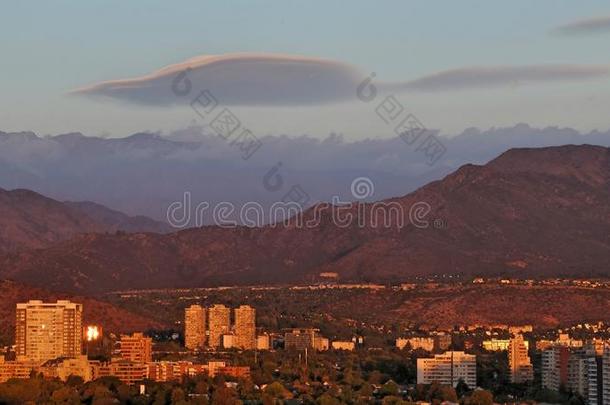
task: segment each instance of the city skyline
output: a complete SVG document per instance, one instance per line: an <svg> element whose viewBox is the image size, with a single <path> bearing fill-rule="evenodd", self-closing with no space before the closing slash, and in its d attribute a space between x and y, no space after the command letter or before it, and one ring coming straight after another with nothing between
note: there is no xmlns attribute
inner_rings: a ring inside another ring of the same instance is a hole
<svg viewBox="0 0 610 405"><path fill-rule="evenodd" d="M286 0L149 2L109 0L35 2L24 0L2 5L0 90L0 404L285 405L486 405L503 404L610 405L610 91L610 59L604 52L610 35L610 4L593 0L515 0L507 3L484 0L399 0L336 2Z"/></svg>
<svg viewBox="0 0 610 405"><path fill-rule="evenodd" d="M606 404L610 382L610 328L600 322L592 326L594 331L608 331L608 339L588 338L579 340L559 329L557 340L547 340L548 331L539 331L531 325L467 325L449 332L434 330L395 340L399 356L413 356L416 361L416 379L418 386L449 386L458 391L479 386L481 380L476 370L480 355L484 357L495 352L502 353L511 384L529 386L534 384L534 366L541 375L541 387L556 392L566 388L583 397L588 405ZM93 327L100 332L105 325L82 327L82 304L60 299L54 304L33 299L25 303L16 303L16 351L21 354L14 360L6 360L0 355L0 397L3 383L11 379L29 379L33 370L48 379L57 378L65 382L77 376L85 382L93 382L100 378L112 376L125 385L138 386L142 396L148 391L143 381L149 380L161 383L202 376L210 378L221 375L237 379L239 385L252 378L252 366L237 366L228 364L226 360L209 360L205 363L196 362L182 354L180 360L160 360L163 352L154 348L163 342L156 342L141 332L117 336L118 353L112 350L112 358L107 361L89 358L89 346L85 355L82 340L94 341L102 338L102 334L86 334ZM316 358L316 353L351 351L355 353L367 353L367 338L354 336L352 340L329 339L321 335L318 329L305 327L288 329L283 334L274 332L255 337L255 308L243 304L235 307L233 320L226 329L226 314L232 309L221 304L206 306L194 304L184 308L184 343L188 344L187 335L194 333L200 336L206 308L213 309L211 329L224 329L222 337L233 336L236 340L229 340L231 346L220 347L212 344L206 348L214 353L232 353L225 350L253 351L272 352L278 350L297 351L299 364L307 368L311 357ZM72 339L67 346L62 340L65 333L39 334L38 329L66 327ZM472 331L471 340L482 330L488 339L477 343L467 340L459 344L459 336L466 331ZM190 353L197 353L205 347L201 339L195 347L186 347ZM535 366L530 359L530 353L537 353L543 360ZM43 348L64 347L52 353ZM507 340L496 338L508 334ZM268 339L264 344L260 344L262 338ZM456 395L447 390L446 395ZM485 349L481 353L477 347Z"/></svg>

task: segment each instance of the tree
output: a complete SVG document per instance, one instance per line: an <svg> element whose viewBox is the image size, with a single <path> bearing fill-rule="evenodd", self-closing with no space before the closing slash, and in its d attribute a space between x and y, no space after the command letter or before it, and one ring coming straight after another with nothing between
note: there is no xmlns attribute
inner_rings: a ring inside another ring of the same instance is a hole
<svg viewBox="0 0 610 405"><path fill-rule="evenodd" d="M274 399L287 399L292 397L291 393L280 383L280 382L276 381L266 386L263 390L264 394Z"/></svg>
<svg viewBox="0 0 610 405"><path fill-rule="evenodd" d="M171 395L171 404L180 404L184 403L186 398L185 393L183 389L179 387L177 387L172 390Z"/></svg>
<svg viewBox="0 0 610 405"><path fill-rule="evenodd" d="M441 401L457 402L458 400L457 394L454 388L450 386L442 386L440 391L441 395Z"/></svg>
<svg viewBox="0 0 610 405"><path fill-rule="evenodd" d="M475 390L470 396L467 400L468 405L493 405L493 397L492 393L486 390Z"/></svg>
<svg viewBox="0 0 610 405"><path fill-rule="evenodd" d="M358 392L358 394L359 396L367 398L372 396L374 391L374 390L372 385L368 383L364 383Z"/></svg>
<svg viewBox="0 0 610 405"><path fill-rule="evenodd" d="M73 387L65 386L54 391L51 397L53 403L60 404L72 404L77 405L81 403L79 394Z"/></svg>
<svg viewBox="0 0 610 405"><path fill-rule="evenodd" d="M460 379L457 384L456 387L456 392L458 397L460 398L462 397L470 390L468 386L464 381L463 379Z"/></svg>
<svg viewBox="0 0 610 405"><path fill-rule="evenodd" d="M394 396L398 395L399 391L399 387L398 386L394 381L390 380L384 384L381 388L381 395L384 396Z"/></svg>
<svg viewBox="0 0 610 405"><path fill-rule="evenodd" d="M194 391L197 394L208 394L209 388L209 386L207 382L203 380L201 380L197 382L195 386Z"/></svg>
<svg viewBox="0 0 610 405"><path fill-rule="evenodd" d="M428 401L438 400L442 402L446 401L453 402L458 402L457 394L454 388L450 386L446 385L442 385L434 381L430 386L428 391L427 396Z"/></svg>
<svg viewBox="0 0 610 405"><path fill-rule="evenodd" d="M79 387L83 385L84 383L84 381L82 377L81 376L71 375L67 377L66 384L67 385L73 387Z"/></svg>
<svg viewBox="0 0 610 405"><path fill-rule="evenodd" d="M333 397L327 393L325 393L318 398L317 403L320 405L340 405L341 403L338 399Z"/></svg>
<svg viewBox="0 0 610 405"><path fill-rule="evenodd" d="M396 396L385 396L382 401L382 405L404 405L407 403L400 398Z"/></svg>
<svg viewBox="0 0 610 405"><path fill-rule="evenodd" d="M212 396L211 403L213 405L238 405L242 402L238 400L237 395L234 389L227 387L223 385L215 389L215 390Z"/></svg>

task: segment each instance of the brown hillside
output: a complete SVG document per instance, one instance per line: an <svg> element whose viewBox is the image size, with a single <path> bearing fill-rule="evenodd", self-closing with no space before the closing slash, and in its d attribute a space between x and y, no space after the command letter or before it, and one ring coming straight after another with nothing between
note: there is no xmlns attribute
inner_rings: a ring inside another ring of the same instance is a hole
<svg viewBox="0 0 610 405"><path fill-rule="evenodd" d="M115 289L290 282L310 280L322 271L338 272L342 281L377 281L400 280L416 275L436 273L529 276L610 276L610 148L591 146L565 146L552 148L511 150L484 166L466 165L442 180L434 182L406 196L386 201L400 204L406 214L415 203L426 202L432 210L425 218L430 224L425 230L408 223L403 227L372 226L369 219L362 227L356 220L346 227L334 225L330 209L313 208L304 214L309 220L321 211L321 219L315 227L297 229L293 226L230 229L211 227L187 230L173 234L87 235L56 244L46 249L11 255L0 260L0 275L53 288L96 293ZM363 208L367 218L381 218L385 209L368 204ZM362 207L352 207L351 212L355 216Z"/></svg>
<svg viewBox="0 0 610 405"><path fill-rule="evenodd" d="M0 289L2 296L0 303L0 340L5 344L13 344L14 335L16 303L36 299L53 302L59 299L66 299L83 304L83 321L85 325L89 323L102 325L105 331L120 333L127 333L135 331L143 331L150 328L159 328L167 325L130 312L107 303L90 298L50 292L43 289L30 287L22 284L0 279Z"/></svg>

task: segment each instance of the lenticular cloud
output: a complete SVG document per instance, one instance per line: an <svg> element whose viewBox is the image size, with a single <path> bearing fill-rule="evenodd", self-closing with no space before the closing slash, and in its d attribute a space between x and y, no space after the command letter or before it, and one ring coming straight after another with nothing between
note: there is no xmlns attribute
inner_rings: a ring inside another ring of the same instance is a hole
<svg viewBox="0 0 610 405"><path fill-rule="evenodd" d="M455 91L467 89L486 89L514 84L527 85L548 82L575 81L606 77L610 74L610 67L605 65L546 65L465 67L438 72L409 81L398 82L370 81L374 75L368 77L352 66L341 62L309 57L271 54L255 54L251 53L196 57L181 63L171 65L145 76L103 82L74 90L71 94L108 98L144 105L168 106L189 103L205 89L222 105L255 106L286 106L317 105L355 100L359 90L365 84L374 89L374 93L413 92Z"/></svg>
<svg viewBox="0 0 610 405"><path fill-rule="evenodd" d="M342 101L355 97L355 89L365 76L351 66L340 62L307 57L263 54L230 54L226 55L197 57L178 64L171 65L145 76L133 78L107 81L74 90L70 94L75 94L111 98L139 104L167 106L191 101L192 97L184 97L190 94L194 97L200 91L207 89L225 105L268 105L273 106L319 104Z"/></svg>

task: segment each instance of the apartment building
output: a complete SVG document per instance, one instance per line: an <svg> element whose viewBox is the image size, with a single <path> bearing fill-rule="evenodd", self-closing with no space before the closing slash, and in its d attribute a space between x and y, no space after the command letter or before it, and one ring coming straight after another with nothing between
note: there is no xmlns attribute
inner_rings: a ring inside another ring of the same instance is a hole
<svg viewBox="0 0 610 405"><path fill-rule="evenodd" d="M271 340L269 334L265 333L257 336L256 349L259 350L269 350L270 348L270 342Z"/></svg>
<svg viewBox="0 0 610 405"><path fill-rule="evenodd" d="M76 357L82 353L82 305L65 300L59 300L55 303L45 303L39 300L31 300L26 303L17 303L16 308L16 352L18 359L42 362L61 357Z"/></svg>
<svg viewBox="0 0 610 405"><path fill-rule="evenodd" d="M542 351L542 387L553 390L559 391L560 386L567 386L568 382L568 365L570 354L569 348L566 346L552 346Z"/></svg>
<svg viewBox="0 0 610 405"><path fill-rule="evenodd" d="M456 386L460 380L464 381L469 387L476 387L476 356L459 351L450 351L436 355L432 358L417 358L417 384L429 384L433 382L437 382L444 385Z"/></svg>
<svg viewBox="0 0 610 405"><path fill-rule="evenodd" d="M601 390L602 392L601 397L604 405L610 404L610 346L606 345L602 359L602 365L601 363L602 372L601 381L602 379Z"/></svg>
<svg viewBox="0 0 610 405"><path fill-rule="evenodd" d="M327 338L323 337L318 334L319 330L310 328L302 328L300 329L293 329L284 334L284 347L287 349L293 348L297 350L313 349L320 351L324 351L329 349L329 341Z"/></svg>
<svg viewBox="0 0 610 405"><path fill-rule="evenodd" d="M235 318L235 325L234 330L235 340L234 344L238 348L246 350L252 350L256 348L257 341L256 332L256 313L255 309L247 305L242 305L234 310Z"/></svg>
<svg viewBox="0 0 610 405"><path fill-rule="evenodd" d="M152 361L152 340L150 337L146 337L141 333L135 333L131 335L122 335L119 341L121 358L136 363L147 363Z"/></svg>
<svg viewBox="0 0 610 405"><path fill-rule="evenodd" d="M101 363L98 369L98 377L110 376L117 377L122 382L126 384L131 385L143 380L147 377L147 367L146 363L132 361L124 359L116 361L112 361L108 363Z"/></svg>
<svg viewBox="0 0 610 405"><path fill-rule="evenodd" d="M205 308L199 305L192 305L185 309L184 326L185 347L190 350L194 350L202 348L205 344L206 332L206 312Z"/></svg>
<svg viewBox="0 0 610 405"><path fill-rule="evenodd" d="M351 351L355 350L355 342L351 341L333 341L331 344L332 349L335 350Z"/></svg>
<svg viewBox="0 0 610 405"><path fill-rule="evenodd" d="M216 348L221 347L222 340L222 336L229 333L231 329L230 316L230 309L221 304L217 304L208 309L209 327L208 346Z"/></svg>
<svg viewBox="0 0 610 405"><path fill-rule="evenodd" d="M533 368L528 352L528 345L521 334L517 334L514 338L510 339L508 351L509 361L510 377L512 383L522 383L533 380L534 375Z"/></svg>
<svg viewBox="0 0 610 405"><path fill-rule="evenodd" d="M401 350L408 347L415 350L419 349L427 351L433 351L435 347L435 339L432 337L413 337L409 338L396 338L396 347Z"/></svg>

